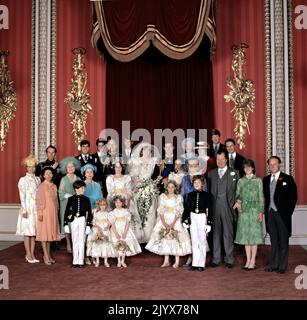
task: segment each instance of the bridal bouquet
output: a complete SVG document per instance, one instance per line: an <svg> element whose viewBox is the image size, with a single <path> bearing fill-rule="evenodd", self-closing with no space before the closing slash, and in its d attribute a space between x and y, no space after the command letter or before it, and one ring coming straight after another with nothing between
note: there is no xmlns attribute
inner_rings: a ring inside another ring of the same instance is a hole
<svg viewBox="0 0 307 320"><path fill-rule="evenodd" d="M114 247L116 251L120 252L121 254L125 254L130 251L130 249L126 242L123 240L118 240L115 245L115 247Z"/></svg>
<svg viewBox="0 0 307 320"><path fill-rule="evenodd" d="M109 237L105 235L102 231L98 230L100 231L95 232L92 237L92 242L98 242L105 243L109 242Z"/></svg>
<svg viewBox="0 0 307 320"><path fill-rule="evenodd" d="M158 192L156 184L153 180L149 179L148 180L144 180L140 182L135 186L136 198L137 206L139 214L141 221L142 229L145 225L148 217L147 216L151 207L154 198L158 196Z"/></svg>
<svg viewBox="0 0 307 320"><path fill-rule="evenodd" d="M176 239L179 243L178 233L179 232L172 228L171 229L161 228L159 232L159 236L160 240L164 238L164 239L169 240L171 240Z"/></svg>

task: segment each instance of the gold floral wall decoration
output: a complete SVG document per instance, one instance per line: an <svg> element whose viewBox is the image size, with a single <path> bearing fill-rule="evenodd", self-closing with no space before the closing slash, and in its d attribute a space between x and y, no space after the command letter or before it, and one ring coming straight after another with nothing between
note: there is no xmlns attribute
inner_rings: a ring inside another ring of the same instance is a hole
<svg viewBox="0 0 307 320"><path fill-rule="evenodd" d="M9 131L9 125L10 121L14 118L17 110L17 96L15 87L14 83L11 79L7 64L6 63L6 59L9 55L9 51L0 51L0 150L3 151L6 143L6 138Z"/></svg>
<svg viewBox="0 0 307 320"><path fill-rule="evenodd" d="M233 55L232 62L232 69L234 73L234 76L227 79L227 85L229 88L229 94L224 96L225 101L228 102L233 101L235 105L231 111L234 115L236 122L234 130L236 139L241 149L245 148L245 136L247 131L250 134L248 123L248 117L250 112L254 112L255 108L255 92L254 85L252 80L245 79L243 68L246 63L246 48L248 48L248 44L240 43L242 44L232 46Z"/></svg>
<svg viewBox="0 0 307 320"><path fill-rule="evenodd" d="M73 76L71 80L71 88L67 94L67 98L63 101L70 106L70 116L72 119L71 123L73 127L72 132L75 138L75 142L80 150L79 144L83 140L87 133L86 130L86 121L88 114L92 109L89 103L90 99L90 95L86 89L87 79L87 73L85 68L84 57L86 50L83 48L74 48L72 51L75 56L73 63Z"/></svg>

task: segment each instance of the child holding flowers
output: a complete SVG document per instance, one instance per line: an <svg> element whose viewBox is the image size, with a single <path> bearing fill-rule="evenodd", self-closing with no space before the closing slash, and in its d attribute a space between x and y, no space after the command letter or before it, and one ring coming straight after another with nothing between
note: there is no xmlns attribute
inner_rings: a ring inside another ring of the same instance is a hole
<svg viewBox="0 0 307 320"><path fill-rule="evenodd" d="M111 205L113 209L110 213L111 229L111 239L114 246L115 254L118 258L118 262L117 267L127 267L125 260L125 256L132 256L137 254L141 252L141 248L136 237L133 232L130 225L131 215L126 208L125 198L120 195L117 195L112 198Z"/></svg>
<svg viewBox="0 0 307 320"><path fill-rule="evenodd" d="M107 210L107 202L104 198L97 201L97 207L94 212L92 232L92 236L88 238L87 252L87 256L91 256L95 262L94 261L95 267L99 267L100 263L100 258L104 258L104 267L110 267L108 260L109 257L116 257L112 242L111 243L110 232L111 224L110 219L110 215Z"/></svg>
<svg viewBox="0 0 307 320"><path fill-rule="evenodd" d="M157 211L159 216L150 239L146 247L146 249L159 255L164 255L164 261L161 266L162 268L170 266L169 257L171 255L175 256L175 263L173 264L173 268L179 268L179 257L191 254L191 244L189 235L187 229L184 228L181 222L181 216L183 212L183 200L181 195L178 195L177 184L173 181L169 181L164 194L160 195L159 204Z"/></svg>

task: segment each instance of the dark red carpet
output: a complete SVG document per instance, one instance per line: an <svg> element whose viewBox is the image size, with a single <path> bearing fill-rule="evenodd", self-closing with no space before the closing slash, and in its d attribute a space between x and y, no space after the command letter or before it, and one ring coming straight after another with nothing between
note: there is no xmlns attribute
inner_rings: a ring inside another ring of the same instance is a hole
<svg viewBox="0 0 307 320"><path fill-rule="evenodd" d="M9 290L0 290L0 300L11 299L55 299L59 300L66 299L104 299L108 300L127 299L133 300L152 299L162 300L167 299L171 300L210 299L262 299L307 299L307 290L299 290L295 288L295 279L298 275L293 272L297 265L307 265L307 252L299 246L290 246L289 269L286 274L268 273L264 271L264 266L268 263L270 254L270 246L261 246L257 258L257 269L253 271L245 271L241 270L245 258L237 255L235 269L226 269L222 266L213 269L209 268L202 272L170 268L160 269L162 258L150 253L143 253L135 257L127 258L128 268L124 269L117 269L115 260L109 260L112 264L110 268L87 266L83 269L71 269L71 255L67 254L63 243L55 254L56 264L49 266L42 263L32 264L24 262L24 251L21 243L0 252L0 265L6 265L9 269ZM42 259L40 252L40 245L37 245L37 258ZM181 263L185 262L181 258Z"/></svg>

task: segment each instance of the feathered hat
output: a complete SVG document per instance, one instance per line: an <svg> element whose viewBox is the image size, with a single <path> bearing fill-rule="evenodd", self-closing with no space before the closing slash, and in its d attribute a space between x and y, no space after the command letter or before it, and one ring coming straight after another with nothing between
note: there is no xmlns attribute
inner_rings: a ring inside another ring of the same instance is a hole
<svg viewBox="0 0 307 320"><path fill-rule="evenodd" d="M66 175L67 173L67 165L70 163L74 164L75 170L79 170L81 166L81 162L77 159L73 157L68 157L64 159L60 162L60 170L62 174Z"/></svg>
<svg viewBox="0 0 307 320"><path fill-rule="evenodd" d="M28 167L35 166L36 166L37 162L32 154L29 155L25 158L24 158L22 162L24 166Z"/></svg>

